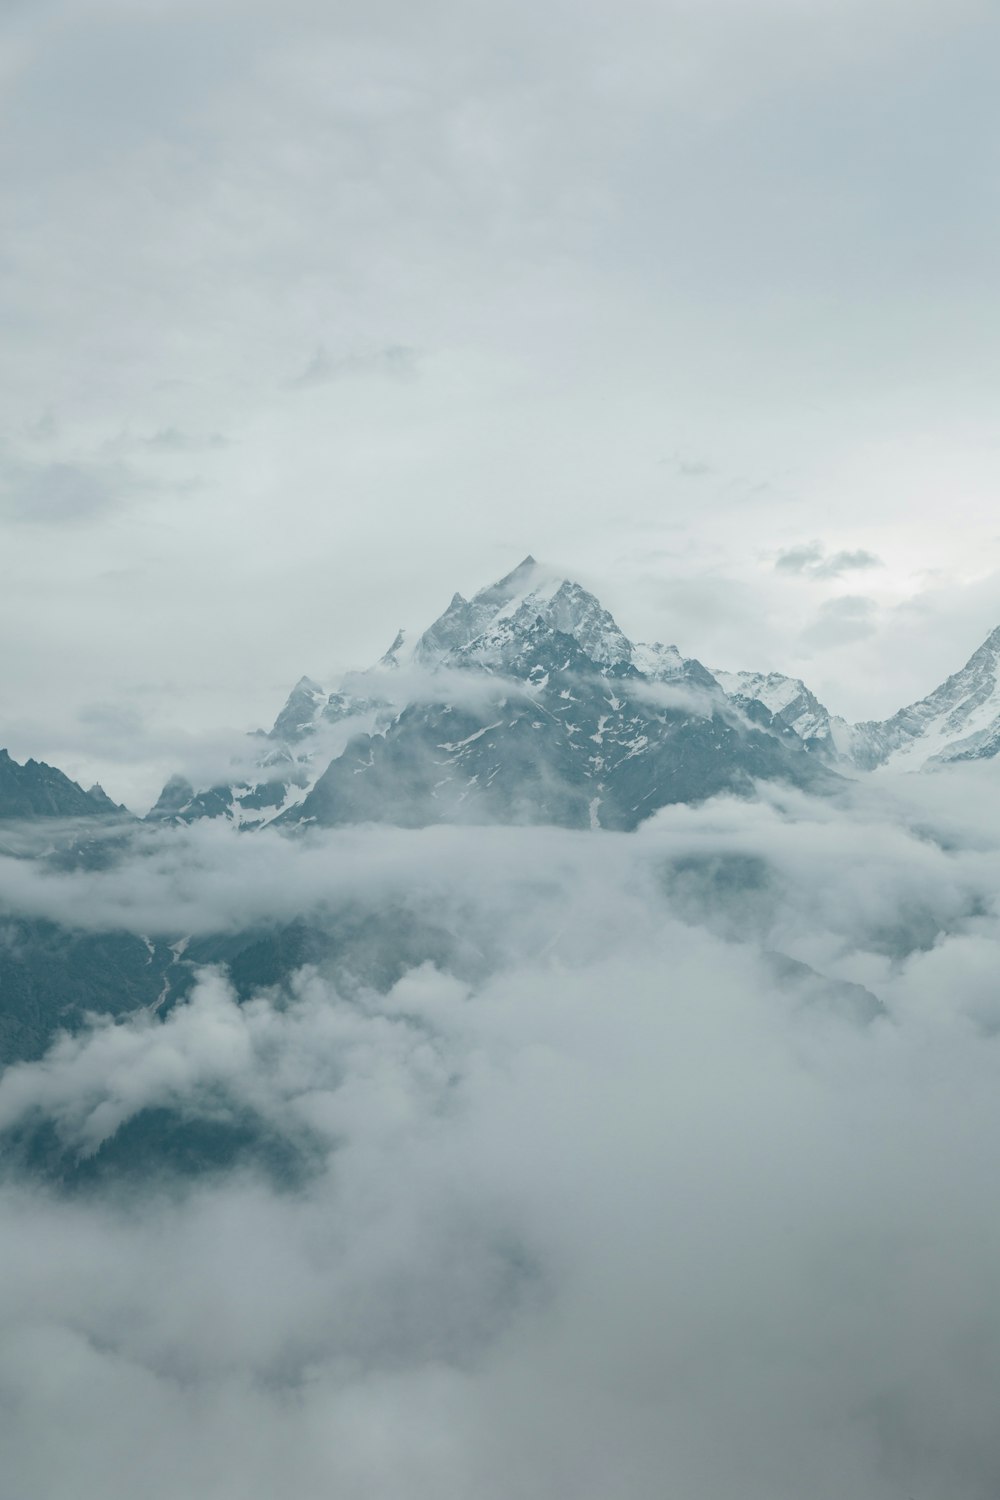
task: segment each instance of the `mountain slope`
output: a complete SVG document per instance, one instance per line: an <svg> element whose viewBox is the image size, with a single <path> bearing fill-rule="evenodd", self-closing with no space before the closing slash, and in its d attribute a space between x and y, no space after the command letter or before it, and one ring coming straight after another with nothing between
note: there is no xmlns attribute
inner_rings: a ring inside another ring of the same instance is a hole
<svg viewBox="0 0 1000 1500"><path fill-rule="evenodd" d="M710 672L672 647L633 645L593 595L570 581L551 578L529 558L498 584L466 601L459 596L408 653L396 648L396 665L405 676L407 662L430 664L442 675L442 702L408 704L381 732L355 738L343 756L333 760L292 818L326 824L376 820L411 825L439 821L553 822L566 826L628 828L668 802L701 800L721 790L747 790L757 776L813 784L821 772L803 756L801 744L752 725L734 712Z"/></svg>
<svg viewBox="0 0 1000 1500"><path fill-rule="evenodd" d="M963 668L922 699L901 709L889 719L851 724L829 712L800 680L775 672L768 673L715 671L713 675L728 697L756 722L793 732L807 748L834 763L849 764L864 772L885 765L901 770L916 770L957 761L992 758L1000 752L1000 627L975 651Z"/></svg>
<svg viewBox="0 0 1000 1500"><path fill-rule="evenodd" d="M763 708L771 722L789 729L811 748L835 750L834 718L800 679L792 678L779 673L733 672L714 670L713 676L729 697L759 718L756 709Z"/></svg>
<svg viewBox="0 0 1000 1500"><path fill-rule="evenodd" d="M671 645L632 643L593 593L527 558L506 576L467 599L456 593L441 616L414 640L400 632L385 655L368 671L351 675L330 695L310 678L299 679L267 737L258 780L198 790L177 779L167 785L150 818L175 822L221 816L245 826L376 821L411 826L440 821L553 822L564 826L630 828L667 802L699 801L722 790L747 791L758 777L818 786L824 769L787 725L735 709L711 673Z"/></svg>
<svg viewBox="0 0 1000 1500"><path fill-rule="evenodd" d="M42 818L63 818L120 816L126 811L112 802L98 784L86 791L55 767L30 759L22 765L13 760L5 748L0 753L0 819Z"/></svg>
<svg viewBox="0 0 1000 1500"><path fill-rule="evenodd" d="M966 665L923 699L902 709L886 721L864 723L856 727L870 744L870 754L857 762L864 768L884 764L907 770L954 761L993 758L1000 750L1000 627L973 653Z"/></svg>

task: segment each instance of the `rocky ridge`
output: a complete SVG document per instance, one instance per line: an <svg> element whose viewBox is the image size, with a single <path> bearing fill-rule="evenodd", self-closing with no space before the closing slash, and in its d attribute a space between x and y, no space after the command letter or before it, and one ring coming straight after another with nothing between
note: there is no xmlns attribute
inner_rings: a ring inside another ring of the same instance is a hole
<svg viewBox="0 0 1000 1500"><path fill-rule="evenodd" d="M222 815L243 826L382 821L412 826L441 821L551 822L573 827L630 828L667 802L701 800L721 790L747 791L759 777L815 786L827 773L787 725L753 722L705 667L672 645L632 643L597 598L579 584L551 572L528 557L507 576L467 599L457 593L437 621L412 641L401 631L383 657L366 672L353 674L328 695L312 678L299 679L272 727L258 782L196 790L177 780L167 785L150 817L173 822ZM336 727L343 742L330 754L330 732Z"/></svg>

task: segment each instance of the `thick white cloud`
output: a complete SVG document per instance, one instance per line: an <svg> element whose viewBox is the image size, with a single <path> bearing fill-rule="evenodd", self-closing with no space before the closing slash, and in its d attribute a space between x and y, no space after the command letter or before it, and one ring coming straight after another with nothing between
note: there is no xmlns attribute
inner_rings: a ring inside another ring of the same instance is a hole
<svg viewBox="0 0 1000 1500"><path fill-rule="evenodd" d="M530 830L353 830L297 843L196 828L127 866L127 882L94 874L86 901L70 878L23 883L28 899L88 922L147 922L157 904L176 922L206 906L216 922L261 916L269 889L274 916L349 900L382 908L408 894L416 913L493 942L474 980L422 965L381 995L306 968L287 991L237 1005L222 975L206 970L190 1003L160 1020L96 1026L0 1078L0 1123L51 1118L68 1148L88 1154L142 1107L169 1107L188 1120L256 1119L264 1132L308 1148L312 1176L282 1189L241 1170L191 1184L92 1190L74 1198L9 1180L0 1193L0 1377L5 1476L18 1496L131 1497L139 1475L150 1500L352 1496L593 1497L789 1500L846 1490L876 1500L923 1493L988 1500L1000 1474L993 1394L1000 1370L994 1141L1000 1121L995 1059L998 849L990 765L940 775L859 783L837 804L792 795L668 810L633 836ZM772 962L774 950L871 989L885 1012L863 1024L840 990Z"/></svg>

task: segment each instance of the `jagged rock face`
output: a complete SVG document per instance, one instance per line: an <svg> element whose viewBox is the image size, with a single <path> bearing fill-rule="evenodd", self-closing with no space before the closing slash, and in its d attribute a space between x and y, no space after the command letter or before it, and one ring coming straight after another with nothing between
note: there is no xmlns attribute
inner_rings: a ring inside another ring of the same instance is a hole
<svg viewBox="0 0 1000 1500"><path fill-rule="evenodd" d="M270 750L260 761L260 781L217 785L198 791L184 777L174 776L164 787L157 801L147 815L147 821L171 824L191 822L203 818L223 817L241 827L254 828L271 821L307 794L307 786L302 768L308 762L296 760L284 746Z"/></svg>
<svg viewBox="0 0 1000 1500"><path fill-rule="evenodd" d="M466 601L457 593L443 616L417 641L413 657L420 665L439 666L452 657L494 669L507 666L510 656L538 623L549 631L568 635L591 661L607 667L631 660L632 645L596 598L574 582L554 578L528 557L504 579Z"/></svg>
<svg viewBox="0 0 1000 1500"><path fill-rule="evenodd" d="M730 672L715 670L713 676L732 701L742 708L754 722L795 735L811 751L835 760L839 758L851 759L852 729L845 721L832 715L800 679L792 678L780 673Z"/></svg>
<svg viewBox="0 0 1000 1500"><path fill-rule="evenodd" d="M113 803L98 784L86 791L57 768L30 759L22 765L14 761L5 749L0 751L0 818L9 819L32 818L63 818L120 816L125 810Z"/></svg>
<svg viewBox="0 0 1000 1500"><path fill-rule="evenodd" d="M857 772L885 765L907 770L1000 754L1000 629L994 631L963 668L928 696L884 721L850 724L830 712L801 680L776 673L709 671L672 645L632 643L594 594L527 559L505 577L467 599L457 593L439 619L412 641L401 630L379 663L330 692L307 676L297 682L269 732L258 731L258 773L236 783L197 787L173 777L148 815L153 822L179 823L219 816L249 829L275 822L373 820L409 823L440 819L549 820L571 826L627 827L668 801L693 801L764 777L817 785L817 766ZM0 751L0 818L89 817L124 814L97 785L86 791L55 768L30 760L22 767ZM469 692L456 690L456 672L471 685ZM440 673L441 695L426 689Z"/></svg>
<svg viewBox="0 0 1000 1500"><path fill-rule="evenodd" d="M571 827L632 828L658 808L671 803L700 801L723 790L748 791L756 777L779 778L805 785L818 783L817 768L766 732L735 725L722 716L649 709L630 694L612 697L574 680L572 689L544 692L532 703L518 704L505 697L475 713L450 708L406 710L385 735L356 740L345 755L332 763L297 812L297 820L331 824L371 821L417 826L439 821L550 823Z"/></svg>
<svg viewBox="0 0 1000 1500"><path fill-rule="evenodd" d="M272 767L262 784L196 790L178 782L168 785L150 817L179 821L219 815L247 825L379 821L411 826L440 821L548 822L573 827L629 828L666 803L700 800L722 790L747 790L755 778L784 778L800 784L817 784L823 770L804 755L801 740L781 724L754 724L734 709L711 673L670 645L632 643L599 601L579 584L553 575L528 557L507 576L467 600L457 593L439 619L411 644L401 631L379 664L331 695L307 677L297 683L270 733ZM359 729L333 757L321 757L322 733L331 725ZM287 756L287 780L275 780L274 754Z"/></svg>
<svg viewBox="0 0 1000 1500"><path fill-rule="evenodd" d="M289 744L296 743L313 731L318 716L328 703L328 693L310 678L303 676L296 684L278 716L270 733L272 737Z"/></svg>
<svg viewBox="0 0 1000 1500"><path fill-rule="evenodd" d="M869 739L871 765L890 764L902 770L954 761L991 758L1000 751L1000 629L994 631L963 667L927 697L903 709L885 722L870 722L856 726Z"/></svg>
<svg viewBox="0 0 1000 1500"><path fill-rule="evenodd" d="M611 667L587 655L575 635L552 628L541 614L527 630L502 622L451 654L450 663L467 669L479 701L407 707L381 734L359 737L326 771L295 814L296 820L330 824L373 821L416 826L438 821L492 821L628 829L666 803L701 800L723 790L747 790L757 777L776 777L813 785L823 776L799 746L739 720L709 673L698 663L672 659L659 680L639 672L623 652ZM495 687L482 694L483 659L495 668ZM607 641L610 633L601 621L599 640ZM588 621L598 617L585 602Z"/></svg>
<svg viewBox="0 0 1000 1500"><path fill-rule="evenodd" d="M361 697L338 691L328 693L306 676L297 683L266 737L285 749L287 758L293 758L287 753L304 744L308 756L308 742L322 726L338 723L349 717L363 715L386 705L382 697ZM275 752L271 751L269 763L273 763Z"/></svg>
<svg viewBox="0 0 1000 1500"><path fill-rule="evenodd" d="M1000 752L1000 628L996 629L962 668L925 698L902 709L887 720L850 724L829 712L801 681L777 673L715 672L715 678L730 698L756 721L774 728L790 730L810 749L830 759L866 772L885 765L901 770L916 770L957 761L992 758Z"/></svg>

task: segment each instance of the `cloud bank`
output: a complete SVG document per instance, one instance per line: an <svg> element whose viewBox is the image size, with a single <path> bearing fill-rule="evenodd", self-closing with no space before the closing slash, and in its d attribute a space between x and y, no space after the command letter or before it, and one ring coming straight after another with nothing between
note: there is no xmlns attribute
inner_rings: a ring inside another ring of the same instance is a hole
<svg viewBox="0 0 1000 1500"><path fill-rule="evenodd" d="M345 900L383 913L398 904L462 937L466 957L412 968L386 990L311 966L240 1006L222 971L203 969L189 1004L116 1026L101 1021L0 1077L0 1125L6 1132L45 1118L69 1152L88 1159L144 1110L168 1111L190 1122L244 1122L301 1155L306 1175L283 1180L244 1167L185 1182L155 1177L69 1194L9 1174L0 1192L0 1430L11 1493L125 1500L140 1488L154 1500L296 1497L584 1497L798 1500L804 1495L992 1497L1000 1477L994 1394L1000 1369L994 1140L1000 1123L996 1046L1000 825L990 766L922 778L876 778L820 804L795 793L667 810L632 836L537 829L353 829L296 841L206 827L177 832L84 881L21 865L23 902L67 922L183 927L334 913ZM863 1018L844 998L860 984L881 1004Z"/></svg>

